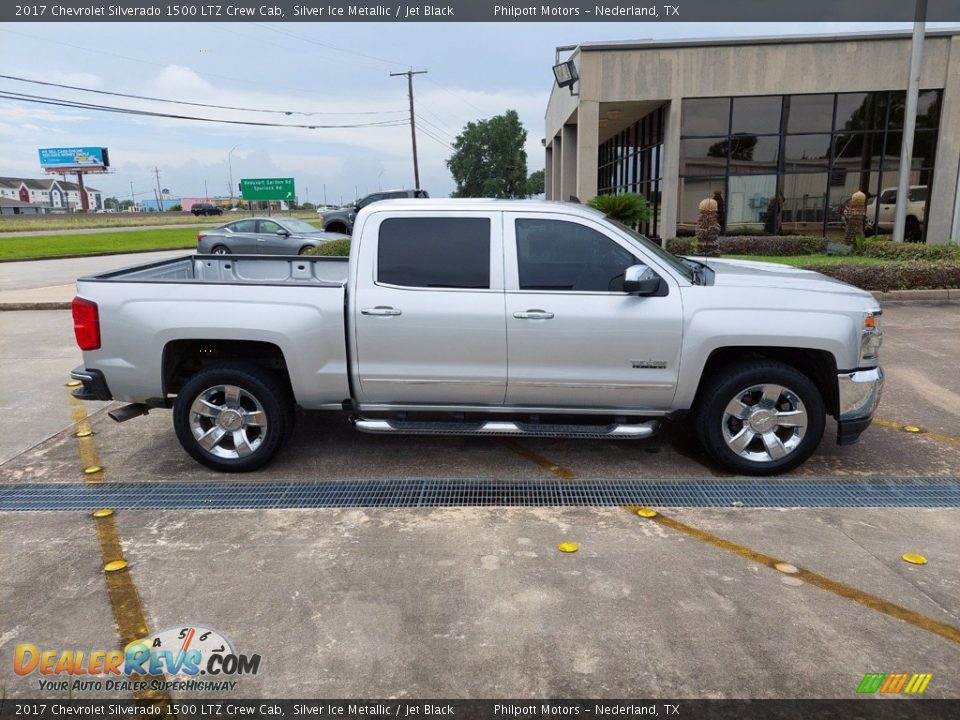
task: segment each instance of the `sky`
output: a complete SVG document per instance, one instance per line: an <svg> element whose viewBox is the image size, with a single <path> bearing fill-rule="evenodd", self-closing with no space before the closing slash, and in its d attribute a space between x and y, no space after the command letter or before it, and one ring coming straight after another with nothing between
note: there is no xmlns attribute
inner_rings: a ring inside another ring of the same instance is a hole
<svg viewBox="0 0 960 720"><path fill-rule="evenodd" d="M0 23L0 72L6 75L108 91L258 110L254 112L213 109L106 96L0 79L0 90L124 107L212 118L304 125L392 124L372 127L326 128L253 127L136 116L32 104L0 97L0 176L40 177L37 147L108 146L113 172L87 180L89 184L121 199L153 199L157 182L174 197L228 196L231 172L235 186L243 177L294 177L299 200L337 205L376 190L413 187L406 78L389 76L409 69L429 71L414 78L421 185L436 197L448 196L456 186L445 165L455 138L468 122L516 109L527 131L528 171L543 169L544 115L553 80L555 46L589 41L834 33L909 28L897 23L710 23L282 23L249 23Z"/></svg>

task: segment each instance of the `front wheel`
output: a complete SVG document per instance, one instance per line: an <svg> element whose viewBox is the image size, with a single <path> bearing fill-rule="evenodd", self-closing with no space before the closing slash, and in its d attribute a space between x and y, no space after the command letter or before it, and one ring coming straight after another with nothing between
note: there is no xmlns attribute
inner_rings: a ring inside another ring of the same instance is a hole
<svg viewBox="0 0 960 720"><path fill-rule="evenodd" d="M175 432L182 446L197 461L216 470L231 472L245 472L259 469L275 455L293 423L293 406L288 390L272 372L254 365L235 363L208 367L190 378L178 394L173 410Z"/></svg>
<svg viewBox="0 0 960 720"><path fill-rule="evenodd" d="M825 408L820 392L811 380L793 367L775 361L754 361L734 364L721 369L708 381L698 406L695 423L698 438L710 456L725 468L737 473L749 475L771 475L785 472L798 466L811 456L819 444L825 428Z"/></svg>
<svg viewBox="0 0 960 720"><path fill-rule="evenodd" d="M299 256L304 256L306 255L312 250L313 246L309 245L304 245L306 246L301 247L298 253Z"/></svg>

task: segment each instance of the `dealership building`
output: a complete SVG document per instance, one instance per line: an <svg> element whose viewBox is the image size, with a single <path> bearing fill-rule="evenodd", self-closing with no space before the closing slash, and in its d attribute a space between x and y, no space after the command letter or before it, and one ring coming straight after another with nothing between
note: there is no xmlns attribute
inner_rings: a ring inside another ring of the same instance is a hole
<svg viewBox="0 0 960 720"><path fill-rule="evenodd" d="M842 35L623 42L586 42L557 51L568 52L580 78L570 87L553 86L546 113L545 190L547 199L590 198L598 194L635 192L648 198L654 217L640 229L651 235L666 238L693 233L700 200L717 199L726 232L793 232L831 236L841 234L846 203L857 190L867 193L869 220L883 233L891 224L900 162L911 47L909 31ZM960 30L928 31L925 38L908 201L908 232L937 244L957 236L958 174L960 167Z"/></svg>

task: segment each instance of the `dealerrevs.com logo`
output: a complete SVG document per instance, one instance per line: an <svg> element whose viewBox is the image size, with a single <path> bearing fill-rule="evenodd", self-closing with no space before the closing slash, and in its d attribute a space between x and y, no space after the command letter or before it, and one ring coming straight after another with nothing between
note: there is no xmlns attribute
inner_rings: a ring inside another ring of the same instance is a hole
<svg viewBox="0 0 960 720"><path fill-rule="evenodd" d="M866 673L855 691L860 694L921 694L925 691L933 676L933 673Z"/></svg>
<svg viewBox="0 0 960 720"><path fill-rule="evenodd" d="M14 671L18 675L40 674L39 689L47 691L75 691L92 690L121 691L156 690L234 690L237 684L233 677L258 674L262 656L236 653L231 642L218 631L200 626L186 626L166 629L128 644L124 650L65 650L41 649L33 644L17 644L14 656ZM178 679L167 680L167 675Z"/></svg>

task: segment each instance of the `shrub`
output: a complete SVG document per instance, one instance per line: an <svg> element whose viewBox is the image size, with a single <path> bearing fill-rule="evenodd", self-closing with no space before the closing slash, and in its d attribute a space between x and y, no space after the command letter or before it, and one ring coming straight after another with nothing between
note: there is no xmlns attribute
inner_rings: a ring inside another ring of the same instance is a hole
<svg viewBox="0 0 960 720"><path fill-rule="evenodd" d="M313 248L306 253L309 256L349 256L351 245L351 239L345 237L344 239L332 240L319 245Z"/></svg>
<svg viewBox="0 0 960 720"><path fill-rule="evenodd" d="M633 226L650 220L652 213L648 202L643 196L633 193L625 193L617 195L599 195L587 202L588 206L601 211L608 217L629 226Z"/></svg>
<svg viewBox="0 0 960 720"><path fill-rule="evenodd" d="M721 255L796 256L826 253L828 242L826 238L803 236L788 237L772 236L724 236L720 238ZM694 244L691 238L674 238L666 241L666 249L674 254L687 255L694 254Z"/></svg>
<svg viewBox="0 0 960 720"><path fill-rule="evenodd" d="M960 258L960 245L951 243L940 245L933 245L913 243L899 243L887 240L867 240L858 248L854 247L856 254L876 258L894 260L926 260L930 261L943 260L952 260Z"/></svg>
<svg viewBox="0 0 960 720"><path fill-rule="evenodd" d="M808 264L804 269L813 270L863 289L871 291L888 291L892 290L960 288L960 261L908 261L877 265L867 265L848 263L826 265Z"/></svg>

